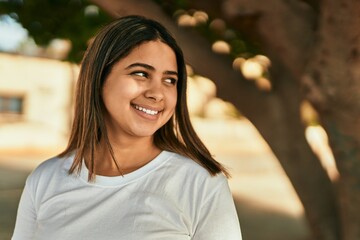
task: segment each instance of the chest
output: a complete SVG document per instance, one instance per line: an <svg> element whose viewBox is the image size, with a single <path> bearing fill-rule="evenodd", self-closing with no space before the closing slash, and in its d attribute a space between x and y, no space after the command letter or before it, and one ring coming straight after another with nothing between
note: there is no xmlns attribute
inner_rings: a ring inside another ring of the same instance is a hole
<svg viewBox="0 0 360 240"><path fill-rule="evenodd" d="M90 186L61 187L56 191L46 196L41 202L38 208L37 219L38 228L37 235L37 239L122 239L130 240L135 239L163 239L188 240L192 234L194 227L195 214L191 211L191 203L182 198L173 195L173 191L169 191L166 187L155 187L145 186L138 183L134 183L123 187L115 188L101 188Z"/></svg>

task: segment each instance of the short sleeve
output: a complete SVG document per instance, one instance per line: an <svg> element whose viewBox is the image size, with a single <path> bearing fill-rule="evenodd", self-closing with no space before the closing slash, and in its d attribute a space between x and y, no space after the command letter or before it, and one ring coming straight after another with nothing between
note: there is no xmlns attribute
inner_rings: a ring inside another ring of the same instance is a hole
<svg viewBox="0 0 360 240"><path fill-rule="evenodd" d="M219 186L219 187L210 198L207 199L200 210L200 215L197 227L195 231L194 236L190 239L195 240L242 240L239 221L232 196L231 192L228 185L227 181L223 181Z"/></svg>
<svg viewBox="0 0 360 240"><path fill-rule="evenodd" d="M36 225L36 214L34 200L31 187L32 186L28 176L22 195L20 199L19 205L17 213L15 228L13 233L12 240L24 240L33 239L35 231Z"/></svg>

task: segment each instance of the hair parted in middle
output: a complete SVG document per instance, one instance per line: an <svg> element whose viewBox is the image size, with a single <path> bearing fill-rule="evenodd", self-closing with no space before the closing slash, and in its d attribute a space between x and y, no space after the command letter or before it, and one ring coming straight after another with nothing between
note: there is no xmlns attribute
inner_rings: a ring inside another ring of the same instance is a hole
<svg viewBox="0 0 360 240"><path fill-rule="evenodd" d="M95 150L100 140L103 139L115 164L121 173L121 168L117 163L107 132L103 115L105 107L103 103L101 94L104 83L113 66L121 59L125 58L135 47L150 41L160 41L166 44L175 52L178 70L177 97L177 101L174 114L167 123L154 133L154 144L162 150L172 151L192 159L205 168L212 176L222 171L227 177L229 175L224 167L213 158L194 130L190 120L187 104L186 96L187 80L186 67L182 51L170 33L159 23L155 21L141 16L132 15L120 18L113 21L101 29L89 46L82 60L81 67L76 89L75 110L74 118L69 141L67 148L59 156L64 156L71 152L75 151L75 159L69 171L71 175L75 170L80 171L82 162L86 154L89 158L89 181L94 178L95 161L94 158Z"/></svg>

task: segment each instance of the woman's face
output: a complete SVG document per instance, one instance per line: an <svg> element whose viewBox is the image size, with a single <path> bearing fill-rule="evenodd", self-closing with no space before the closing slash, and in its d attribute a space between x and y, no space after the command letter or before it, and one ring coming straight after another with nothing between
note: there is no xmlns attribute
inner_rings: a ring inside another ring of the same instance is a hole
<svg viewBox="0 0 360 240"><path fill-rule="evenodd" d="M167 45L159 41L150 41L142 44L134 48L129 55L117 62L113 67L104 84L102 91L102 96L105 107L105 121L109 135L116 137L150 137L170 119L174 112L177 100L177 84L178 78L176 57L174 51Z"/></svg>

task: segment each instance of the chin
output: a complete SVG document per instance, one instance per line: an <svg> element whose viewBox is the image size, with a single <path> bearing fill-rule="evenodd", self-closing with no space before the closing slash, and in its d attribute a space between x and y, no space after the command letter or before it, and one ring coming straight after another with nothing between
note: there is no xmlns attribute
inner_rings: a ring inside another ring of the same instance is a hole
<svg viewBox="0 0 360 240"><path fill-rule="evenodd" d="M133 135L135 136L142 137L150 137L154 135L156 131L144 131L143 129L138 131L133 131Z"/></svg>

